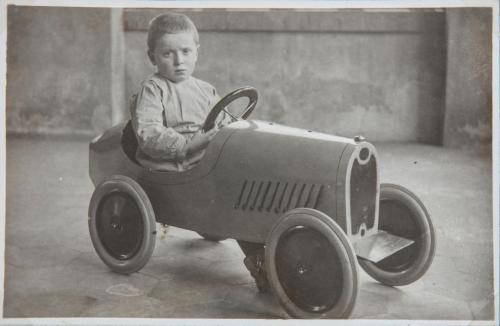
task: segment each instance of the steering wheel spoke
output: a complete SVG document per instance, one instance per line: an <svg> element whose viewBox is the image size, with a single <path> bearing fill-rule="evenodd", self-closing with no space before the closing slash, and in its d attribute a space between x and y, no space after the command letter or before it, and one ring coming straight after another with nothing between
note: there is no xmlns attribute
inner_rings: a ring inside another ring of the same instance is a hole
<svg viewBox="0 0 500 326"><path fill-rule="evenodd" d="M234 115L227 110L226 109L227 107L222 110L222 111L226 113L229 117L235 121L241 120L240 119L240 117Z"/></svg>

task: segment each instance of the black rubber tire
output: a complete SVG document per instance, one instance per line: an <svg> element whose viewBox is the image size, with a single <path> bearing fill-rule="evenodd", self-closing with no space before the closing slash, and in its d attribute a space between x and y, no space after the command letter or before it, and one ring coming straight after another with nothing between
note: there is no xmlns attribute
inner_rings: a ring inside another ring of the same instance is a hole
<svg viewBox="0 0 500 326"><path fill-rule="evenodd" d="M197 232L198 234L206 240L209 241L217 242L222 241L228 239L223 237L214 236L204 233Z"/></svg>
<svg viewBox="0 0 500 326"><path fill-rule="evenodd" d="M100 183L95 189L90 202L89 211L89 229L92 242L97 253L104 263L114 272L128 274L138 271L148 262L154 250L156 238L156 223L154 211L146 194L139 184L129 177L118 175L109 178Z"/></svg>
<svg viewBox="0 0 500 326"><path fill-rule="evenodd" d="M291 317L304 319L319 318L348 318L353 311L359 289L358 270L356 255L344 231L327 215L314 209L298 208L285 213L277 222L267 237L265 252L265 265L267 276L272 290L282 306Z"/></svg>
<svg viewBox="0 0 500 326"><path fill-rule="evenodd" d="M402 186L391 184L381 184L380 191L379 229L383 230L396 235L414 240L414 244L376 263L363 259L358 259L361 266L373 279L390 286L401 286L413 283L424 275L431 265L436 249L436 240L435 231L430 217L422 202L410 191ZM392 215L397 215L397 218Z"/></svg>

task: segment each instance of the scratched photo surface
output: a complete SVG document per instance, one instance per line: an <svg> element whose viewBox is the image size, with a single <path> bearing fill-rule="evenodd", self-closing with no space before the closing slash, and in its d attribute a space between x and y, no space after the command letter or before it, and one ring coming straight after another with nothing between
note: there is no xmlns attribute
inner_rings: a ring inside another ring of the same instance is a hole
<svg viewBox="0 0 500 326"><path fill-rule="evenodd" d="M420 198L432 219L437 243L434 259L428 271L414 283L399 287L382 286L359 267L359 290L350 319L427 320L484 320L493 322L495 316L494 293L494 214L492 204L492 7L470 8L318 9L174 9L189 16L198 28L200 39L199 56L193 76L212 83L221 97L238 87L251 86L259 91L258 104L248 120L260 120L350 138L361 135L377 148L379 182L403 185ZM89 235L88 206L95 187L89 176L89 142L104 131L130 119L128 100L139 90L142 81L156 70L147 57L147 26L152 17L172 9L152 8L87 8L8 5L7 12L6 177L4 318L110 317L252 319L275 319L290 318L272 293L260 293L243 262L244 255L235 240L208 241L192 230L175 227L164 229L157 224L156 244L151 258L142 269L127 276L112 272L97 255ZM299 179L318 168L314 164L296 169L291 176ZM226 212L215 220L223 228L231 223L232 216ZM279 159L290 153L284 151L276 156L276 166L288 165ZM318 148L318 163L329 155Z"/></svg>

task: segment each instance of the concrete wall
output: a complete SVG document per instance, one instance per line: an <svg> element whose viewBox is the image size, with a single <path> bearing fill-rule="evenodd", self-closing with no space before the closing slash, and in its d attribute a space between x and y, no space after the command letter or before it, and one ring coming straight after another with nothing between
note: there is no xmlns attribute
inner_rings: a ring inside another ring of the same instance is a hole
<svg viewBox="0 0 500 326"><path fill-rule="evenodd" d="M257 11L195 10L186 12L200 28L201 51L195 75L214 84L222 95L239 86L252 85L260 91L260 102L253 117L348 136L363 134L371 140L417 141L450 146L487 147L491 140L491 9L453 9L452 10L332 11L261 10ZM7 128L9 132L80 134L95 134L112 124L127 118L126 98L136 91L141 80L154 70L146 56L145 40L148 20L163 10L143 10L24 7L8 6L7 98Z"/></svg>
<svg viewBox="0 0 500 326"><path fill-rule="evenodd" d="M253 117L346 136L361 134L372 140L418 141L439 144L442 138L446 57L444 34L445 16L443 12L301 12L288 10L265 12L212 11L206 12L186 12L200 29L201 47L200 57L195 75L214 84L222 95L239 86L252 85L260 91L260 100ZM147 60L145 46L147 22L162 10L137 11L130 10L125 13L125 26L127 94L133 94L143 78L154 70Z"/></svg>
<svg viewBox="0 0 500 326"><path fill-rule="evenodd" d="M32 133L93 134L111 124L111 92L110 9L30 7L8 6L7 69L7 98L6 108L7 128L9 132Z"/></svg>
<svg viewBox="0 0 500 326"><path fill-rule="evenodd" d="M477 148L484 151L489 149L492 132L492 89L491 85L492 75L491 34L492 22L491 11L487 9L480 10L474 9L450 9L447 13L447 27L448 49L446 93L446 113L444 139L444 145L452 147L458 147Z"/></svg>

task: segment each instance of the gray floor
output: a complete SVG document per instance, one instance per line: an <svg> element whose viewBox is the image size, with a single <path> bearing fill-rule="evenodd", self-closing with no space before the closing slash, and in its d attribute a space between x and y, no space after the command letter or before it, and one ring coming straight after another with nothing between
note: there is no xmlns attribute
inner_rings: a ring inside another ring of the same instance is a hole
<svg viewBox="0 0 500 326"><path fill-rule="evenodd" d="M233 240L214 243L202 240L193 232L171 228L163 240L159 235L153 257L142 271L129 276L118 275L110 272L97 256L90 241L87 225L87 207L93 188L88 177L87 142L58 139L9 138L7 144L6 251L4 317L94 317L233 318L285 318L285 314L272 296L259 294L242 263L243 256ZM458 151L429 146L406 144L379 144L382 181L402 184L417 193L430 211L437 231L438 247L433 266L423 278L410 286L394 288L379 285L361 271L361 288L352 318L367 319L434 319L493 320L493 259L491 191L491 160Z"/></svg>

